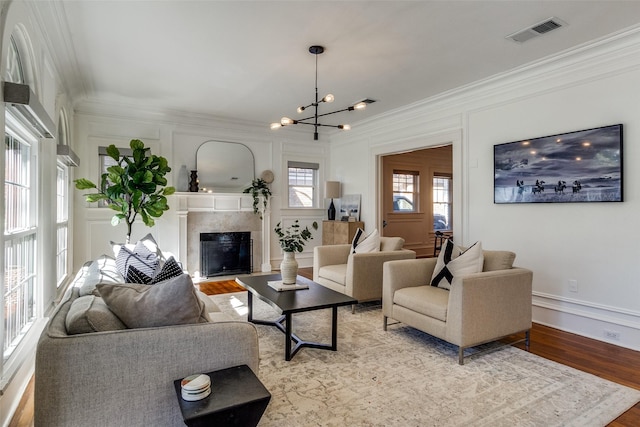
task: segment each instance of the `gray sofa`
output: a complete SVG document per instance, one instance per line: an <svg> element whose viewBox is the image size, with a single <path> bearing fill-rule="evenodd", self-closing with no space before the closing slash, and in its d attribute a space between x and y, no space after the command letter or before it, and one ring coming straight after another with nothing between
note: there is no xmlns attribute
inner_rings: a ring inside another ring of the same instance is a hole
<svg viewBox="0 0 640 427"><path fill-rule="evenodd" d="M210 318L217 320L203 323L71 334L67 332L67 318L74 300L78 299L87 275L86 266L78 275L72 286L56 309L42 334L37 347L35 373L35 426L184 426L178 403L173 381L197 373L203 373L244 364L257 373L259 361L257 330L252 323L227 321L210 299L202 294L207 310L212 311Z"/></svg>

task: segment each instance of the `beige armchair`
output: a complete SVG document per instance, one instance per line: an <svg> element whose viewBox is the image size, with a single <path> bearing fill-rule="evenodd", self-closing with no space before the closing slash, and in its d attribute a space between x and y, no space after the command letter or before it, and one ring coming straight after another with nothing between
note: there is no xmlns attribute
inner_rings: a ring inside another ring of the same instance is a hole
<svg viewBox="0 0 640 427"><path fill-rule="evenodd" d="M313 275L313 280L324 286L352 297L361 302L382 299L382 284L383 264L388 261L394 260L415 259L416 255L414 251L403 249L404 239L397 237L380 237L380 252L351 254L351 244L345 244L318 246L314 248Z"/></svg>
<svg viewBox="0 0 640 427"><path fill-rule="evenodd" d="M384 264L383 281L383 329L387 330L388 318L394 319L455 345L459 346L458 362L463 365L465 349L496 340L506 336L524 331L527 348L529 344L529 332L532 322L532 271L512 266L515 256L513 252L484 250L483 272L454 278L450 291L429 285L436 263L436 258L394 261Z"/></svg>

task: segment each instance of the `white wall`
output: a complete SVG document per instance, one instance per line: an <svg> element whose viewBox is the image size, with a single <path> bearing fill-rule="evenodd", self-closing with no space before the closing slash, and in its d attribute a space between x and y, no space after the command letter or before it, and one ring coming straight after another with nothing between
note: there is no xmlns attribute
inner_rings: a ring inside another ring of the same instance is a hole
<svg viewBox="0 0 640 427"><path fill-rule="evenodd" d="M468 244L481 240L485 248L514 250L517 254L516 264L534 270L534 321L640 351L640 265L638 261L640 225L635 219L640 211L640 172L634 166L640 159L640 116L640 101L636 93L640 85L640 30L635 30L507 73L436 97L360 124L349 135L341 134L332 137L331 173L363 196L363 217L369 229L379 226L380 219L375 202L377 155L436 145L452 140L454 148L454 235L459 243ZM625 202L617 203L495 205L493 201L493 145L502 143L607 125L624 123L624 164ZM569 292L568 279L578 280L578 292ZM352 160L359 153L361 168L354 170ZM608 338L604 331L619 332L619 340Z"/></svg>
<svg viewBox="0 0 640 427"><path fill-rule="evenodd" d="M272 230L274 225L281 220L286 224L300 218L303 225L322 220L326 214L324 208L299 210L286 208L286 159L321 163L320 182L324 182L324 170L327 165L328 150L326 142L313 142L308 133L294 131L274 133L268 127L225 121L208 117L197 117L175 114L171 116L128 106L102 104L95 102L84 102L76 106L75 127L76 150L82 161L75 177L84 177L99 183L98 147L113 144L119 147L128 147L130 139L139 138L151 149L152 153L166 157L173 171L168 175L169 185L175 185L180 167L184 164L188 170L196 169L196 151L203 142L212 140L243 143L250 148L255 158L255 174L259 177L263 170L273 170L275 179L270 187L273 194L270 202L268 219L270 256L266 260L274 269L278 269L282 254ZM78 270L83 263L104 253L111 254L110 241L123 242L126 235L126 227L122 224L114 228L110 223L113 211L97 208L86 203L77 189L75 193L75 237L74 270ZM171 209L156 221L156 226L150 229L140 222L133 226L132 242L151 232L162 249L176 254L180 253L179 219L174 201L170 200ZM313 246L321 243L321 230L314 232L315 238L297 258L301 266L312 266Z"/></svg>

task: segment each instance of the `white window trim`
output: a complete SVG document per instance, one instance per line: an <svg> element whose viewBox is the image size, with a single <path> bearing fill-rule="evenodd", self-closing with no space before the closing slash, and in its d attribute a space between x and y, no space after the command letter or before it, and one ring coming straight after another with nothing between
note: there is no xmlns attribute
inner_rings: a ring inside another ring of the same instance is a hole
<svg viewBox="0 0 640 427"><path fill-rule="evenodd" d="M65 226L67 229L65 247L66 254L65 271L62 277L58 278L56 285L58 289L61 289L66 280L68 279L70 270L70 224L69 217L71 193L71 171L68 165L58 161L56 165L56 182L57 180L57 167L64 169L66 177L66 191L64 199L65 205L65 219L58 222L57 213L58 206L56 204L56 222L55 226L56 246L56 277L57 275L58 258L59 254L57 249L58 247L58 230L60 226ZM57 181L56 184L56 203L58 202L57 193Z"/></svg>
<svg viewBox="0 0 640 427"><path fill-rule="evenodd" d="M281 186L283 197L281 197L281 209L284 210L302 211L319 210L324 210L323 202L324 200L324 186L323 184L326 179L326 161L321 157L307 157L290 154L286 156L283 156L282 169L282 175L284 178ZM318 190L314 192L314 198L313 207L290 207L288 193L289 187L288 174L289 162L300 163L318 164L317 181L316 185Z"/></svg>
<svg viewBox="0 0 640 427"><path fill-rule="evenodd" d="M31 197L30 222L32 226L24 230L8 234L10 240L17 239L34 233L36 240L35 267L34 272L36 276L36 280L34 292L38 295L42 295L43 287L41 266L42 250L42 231L39 226L40 192L40 172L38 160L39 140L20 123L9 111L5 108L5 125L4 132L30 145L31 178ZM34 318L24 336L13 351L8 359L4 361L4 353L0 359L0 393L4 391L23 364L27 362L34 357L33 350L46 323L43 313L42 301L35 300L34 305ZM0 325L2 342L4 342L4 324ZM0 312L4 315L4 302L2 298ZM6 243L7 239L4 236L2 241Z"/></svg>

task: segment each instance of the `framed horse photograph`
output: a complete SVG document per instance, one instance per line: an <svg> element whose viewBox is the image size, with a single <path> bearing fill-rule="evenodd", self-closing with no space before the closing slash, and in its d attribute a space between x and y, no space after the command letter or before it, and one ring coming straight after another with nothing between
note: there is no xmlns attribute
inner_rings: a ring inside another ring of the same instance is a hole
<svg viewBox="0 0 640 427"><path fill-rule="evenodd" d="M494 145L494 204L520 203L571 203L594 202L623 202L623 124L607 126L529 139Z"/></svg>

